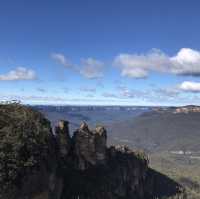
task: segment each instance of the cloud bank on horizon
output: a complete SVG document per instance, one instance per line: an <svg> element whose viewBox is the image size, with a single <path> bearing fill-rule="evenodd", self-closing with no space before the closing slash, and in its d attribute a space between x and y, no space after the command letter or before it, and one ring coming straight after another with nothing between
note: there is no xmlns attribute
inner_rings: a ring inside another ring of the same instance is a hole
<svg viewBox="0 0 200 199"><path fill-rule="evenodd" d="M135 53L131 54L124 53L116 55L110 62L110 66L108 64L93 58L81 58L79 64L74 63L62 53L52 53L50 57L51 61L59 66L63 66L65 71L69 70L73 72L75 76L80 76L88 81L88 80L104 82L108 68L113 72L120 70L120 81L124 79L132 79L145 81L150 78L152 72L159 74L166 74L174 76L191 77L196 78L200 76L200 51L194 50L190 48L181 48L174 56L170 56L158 49L151 49L148 53L140 54ZM87 94L85 101L89 98L99 103L104 103L109 98L111 105L116 99L115 103L120 102L130 103L130 100L137 99L144 102L144 103L149 102L153 104L159 101L165 101L172 102L176 99L179 99L186 103L190 100L196 98L196 102L200 97L198 96L193 96L200 93L200 81L182 81L180 83L162 88L144 89L142 90L121 84L117 86L115 85L116 89L106 89L100 93L100 100L94 97L98 90L98 83L95 85L84 86L80 84L79 87L79 93ZM13 98L24 101L34 101L40 103L51 103L55 100L60 103L69 102L71 103L77 101L79 104L81 100L77 97L76 100L70 100L70 98L61 96L60 97L48 96L45 88L38 88L36 89L40 94L45 94L45 96L24 95L20 96L16 95L7 95L1 96L1 99L13 99ZM38 74L32 69L21 67L17 67L17 68L0 75L0 81L21 81L19 80L28 81L37 81ZM66 91L66 87L62 92ZM192 95L188 95L188 93L192 93Z"/></svg>

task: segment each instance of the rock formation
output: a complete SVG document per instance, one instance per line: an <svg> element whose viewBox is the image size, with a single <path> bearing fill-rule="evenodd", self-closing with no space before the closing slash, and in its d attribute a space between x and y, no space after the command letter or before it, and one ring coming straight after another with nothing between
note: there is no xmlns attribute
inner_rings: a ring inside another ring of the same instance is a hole
<svg viewBox="0 0 200 199"><path fill-rule="evenodd" d="M106 160L106 130L102 127L98 127L93 131L89 130L89 128L86 123L82 123L80 127L74 134L72 139L74 144L73 148L74 152L74 154L77 158L77 168L81 170L84 170L89 168L89 167L97 165L104 164Z"/></svg>
<svg viewBox="0 0 200 199"><path fill-rule="evenodd" d="M63 121L59 121L58 126L55 127L55 131L57 143L57 147L59 148L59 152L60 156L61 157L65 159L67 156L70 150L71 146L71 139L70 139L68 123L69 122L65 121L61 120Z"/></svg>
<svg viewBox="0 0 200 199"><path fill-rule="evenodd" d="M162 183L161 175L154 175L154 172L148 168L148 159L145 154L133 152L128 148L124 146L116 146L106 147L107 133L104 127L98 126L94 130L90 130L87 124L83 122L80 127L74 133L70 138L69 127L69 122L61 120L55 130L55 136L52 132L50 122L44 118L41 114L29 108L17 104L13 105L1 105L0 110L0 199L149 199L162 196L170 196L179 192L180 187L175 181L168 195L163 192L158 194L159 187L158 182ZM163 178L166 185L172 184L170 179ZM178 198L183 198L179 194Z"/></svg>

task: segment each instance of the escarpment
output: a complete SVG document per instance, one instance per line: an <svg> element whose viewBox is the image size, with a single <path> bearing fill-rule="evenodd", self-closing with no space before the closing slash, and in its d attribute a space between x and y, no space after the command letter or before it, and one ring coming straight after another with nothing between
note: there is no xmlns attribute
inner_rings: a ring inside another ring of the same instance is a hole
<svg viewBox="0 0 200 199"><path fill-rule="evenodd" d="M105 128L101 126L97 126L94 130L90 129L87 124L83 122L78 129L74 132L71 138L69 128L69 122L65 121L60 121L56 127L54 134L51 129L50 122L43 117L42 114L24 106L23 105L1 105L0 110L0 199L149 199L173 196L178 194L177 198L183 198L180 191L181 187L176 183L161 174L155 172L148 167L148 160L145 154L141 153L137 153L124 146L116 146L106 147L107 133ZM161 190L159 186L162 186L162 181L169 190Z"/></svg>
<svg viewBox="0 0 200 199"><path fill-rule="evenodd" d="M14 104L7 105L0 105L0 199L34 198L36 194L44 196L48 195L48 191L50 175L55 172L57 166L55 162L56 158L56 144L50 126L50 122L46 119L38 112L34 111L30 108Z"/></svg>

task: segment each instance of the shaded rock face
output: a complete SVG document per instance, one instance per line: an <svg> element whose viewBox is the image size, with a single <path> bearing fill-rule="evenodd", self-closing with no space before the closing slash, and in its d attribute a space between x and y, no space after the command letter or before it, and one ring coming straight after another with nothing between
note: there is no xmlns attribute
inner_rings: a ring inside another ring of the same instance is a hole
<svg viewBox="0 0 200 199"><path fill-rule="evenodd" d="M72 139L74 144L73 148L74 154L77 160L77 164L76 167L81 170L84 170L92 166L103 164L105 163L106 159L106 130L102 127L97 127L94 131L90 131L86 123L82 123L80 127L77 131L76 130Z"/></svg>
<svg viewBox="0 0 200 199"><path fill-rule="evenodd" d="M97 128L96 126L95 133L95 145L96 155L96 159L97 163L101 164L105 164L106 156L106 145L107 135L106 131L104 127L98 126Z"/></svg>
<svg viewBox="0 0 200 199"><path fill-rule="evenodd" d="M68 154L70 150L71 145L71 141L69 133L68 123L69 122L61 120L63 121L59 121L58 125L55 129L55 132L57 141L57 145L59 149L59 152L60 156L64 158L67 157Z"/></svg>
<svg viewBox="0 0 200 199"><path fill-rule="evenodd" d="M21 105L5 105L0 107L0 199L103 199L152 199L158 196L170 196L179 192L177 183L173 183L168 179L162 180L167 185L172 184L173 188L171 192L167 195L163 192L158 194L160 178L161 174L154 176L154 172L148 168L148 160L144 154L134 152L124 146L112 146L108 148L106 145L107 137L107 133L104 127L99 126L91 131L86 123L82 123L79 129L76 130L71 139L67 121L60 121L55 129L55 137L51 130L50 124L41 114ZM180 194L177 198L181 199Z"/></svg>
<svg viewBox="0 0 200 199"><path fill-rule="evenodd" d="M55 149L55 144L49 121L44 118L41 114L21 105L12 105L0 105L0 199L15 199L19 198L21 199L34 197L36 195L40 194L48 196L49 180L50 175L54 172L56 166L54 163L56 158Z"/></svg>

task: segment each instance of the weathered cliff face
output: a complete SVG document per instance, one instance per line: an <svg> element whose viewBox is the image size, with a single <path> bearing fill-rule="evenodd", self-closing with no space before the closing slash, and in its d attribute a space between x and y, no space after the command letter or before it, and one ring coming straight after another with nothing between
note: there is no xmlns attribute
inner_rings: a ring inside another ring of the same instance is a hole
<svg viewBox="0 0 200 199"><path fill-rule="evenodd" d="M56 158L55 149L55 145L52 132L51 131L50 122L43 117L40 113L23 106L11 104L12 105L1 105L0 108L0 198L6 199L27 198L33 197L36 195L48 195L49 179L50 176L54 171L56 167L54 161Z"/></svg>
<svg viewBox="0 0 200 199"><path fill-rule="evenodd" d="M50 124L41 114L30 109L19 105L5 105L0 107L0 187L0 199L82 199L149 199L164 195L164 196L173 195L171 192L167 195L161 193L157 194L162 178L158 175L154 178L154 172L148 168L148 160L144 154L134 152L124 146L112 147L106 147L107 133L104 127L98 126L94 130L90 130L86 123L82 123L79 129L76 130L71 139L67 121L60 121L58 125L55 129L55 135L52 134ZM179 192L179 186L175 183L173 186L173 193ZM168 185L171 181L167 179L165 184Z"/></svg>
<svg viewBox="0 0 200 199"><path fill-rule="evenodd" d="M106 130L102 127L98 126L95 130L90 130L86 123L82 123L79 129L74 134L70 142L71 146L67 156L65 166L62 170L62 174L64 175L64 184L62 198L72 198L94 199L92 198L100 199L105 198L109 199L128 198L143 198L145 194L144 185L146 174L148 167L148 162L146 158L140 157L126 147L114 147L106 148ZM68 144L66 144L66 148L68 148Z"/></svg>
<svg viewBox="0 0 200 199"><path fill-rule="evenodd" d="M82 123L80 127L74 134L72 140L73 140L73 144L72 149L74 152L74 156L76 157L77 163L75 166L77 169L84 170L88 169L90 167L99 165L107 163L106 162L106 130L102 127L97 127L94 131L90 131L86 123Z"/></svg>

